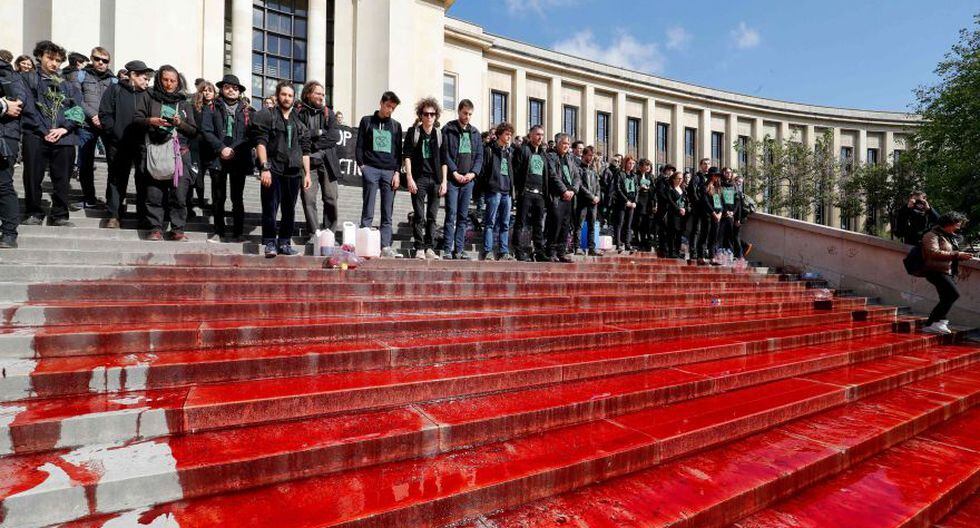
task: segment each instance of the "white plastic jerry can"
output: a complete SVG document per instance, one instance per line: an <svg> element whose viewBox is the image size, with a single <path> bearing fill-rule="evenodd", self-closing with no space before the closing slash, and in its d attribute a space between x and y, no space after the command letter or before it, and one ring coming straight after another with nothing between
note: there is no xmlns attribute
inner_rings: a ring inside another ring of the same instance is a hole
<svg viewBox="0 0 980 528"><path fill-rule="evenodd" d="M356 237L355 252L357 256L364 257L380 257L380 231L372 228L361 228L357 230Z"/></svg>
<svg viewBox="0 0 980 528"><path fill-rule="evenodd" d="M354 223L347 221L342 224L342 240L343 244L347 245L356 246L356 233L357 229Z"/></svg>

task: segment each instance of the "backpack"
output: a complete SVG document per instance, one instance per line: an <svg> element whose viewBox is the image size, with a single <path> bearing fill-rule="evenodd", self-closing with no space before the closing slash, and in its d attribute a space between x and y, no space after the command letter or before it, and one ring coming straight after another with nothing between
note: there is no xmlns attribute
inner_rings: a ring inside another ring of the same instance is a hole
<svg viewBox="0 0 980 528"><path fill-rule="evenodd" d="M903 264L908 274L912 276L921 277L925 276L925 261L921 245L913 245L903 260Z"/></svg>
<svg viewBox="0 0 980 528"><path fill-rule="evenodd" d="M173 180L175 185L183 174L183 167L180 150L180 145L176 129L174 129L168 140L161 143L154 143L150 138L150 133L145 134L146 164L146 171L153 179L161 181ZM176 108L179 112L179 102Z"/></svg>

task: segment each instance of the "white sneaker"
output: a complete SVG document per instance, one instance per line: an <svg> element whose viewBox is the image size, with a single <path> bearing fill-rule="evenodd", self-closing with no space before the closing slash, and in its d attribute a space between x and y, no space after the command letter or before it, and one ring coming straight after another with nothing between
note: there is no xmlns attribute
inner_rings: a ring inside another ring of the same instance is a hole
<svg viewBox="0 0 980 528"><path fill-rule="evenodd" d="M951 332L943 321L937 321L928 326L924 327L922 330L923 333L938 334L951 334Z"/></svg>
<svg viewBox="0 0 980 528"><path fill-rule="evenodd" d="M417 259L424 260L426 259L426 255L425 251L420 249L421 250L416 250L415 254L415 258Z"/></svg>
<svg viewBox="0 0 980 528"><path fill-rule="evenodd" d="M383 258L396 258L396 254L394 250L390 247L383 247L381 250L380 256Z"/></svg>
<svg viewBox="0 0 980 528"><path fill-rule="evenodd" d="M425 252L425 258L431 260L440 260L440 256L433 250L428 248Z"/></svg>

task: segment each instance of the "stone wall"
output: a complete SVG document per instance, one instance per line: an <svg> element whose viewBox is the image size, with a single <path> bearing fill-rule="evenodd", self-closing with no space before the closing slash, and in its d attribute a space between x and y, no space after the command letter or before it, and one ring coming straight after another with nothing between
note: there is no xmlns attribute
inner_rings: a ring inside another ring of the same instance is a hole
<svg viewBox="0 0 980 528"><path fill-rule="evenodd" d="M880 298L884 303L911 307L917 313L928 314L938 298L932 285L922 279L909 276L901 263L909 247L900 242L756 212L742 230L742 239L755 245L750 258L772 267L783 266L820 274L835 288L850 289L859 294ZM980 326L980 261L961 262L959 282L961 297L949 316L954 324Z"/></svg>

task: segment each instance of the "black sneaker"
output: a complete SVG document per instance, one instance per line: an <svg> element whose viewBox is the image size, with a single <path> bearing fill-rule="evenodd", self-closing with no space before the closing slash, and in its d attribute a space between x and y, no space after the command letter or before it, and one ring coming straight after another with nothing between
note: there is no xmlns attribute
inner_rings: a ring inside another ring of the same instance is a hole
<svg viewBox="0 0 980 528"><path fill-rule="evenodd" d="M47 222L49 226L64 227L76 227L68 218L57 218L57 219L49 217L48 222Z"/></svg>
<svg viewBox="0 0 980 528"><path fill-rule="evenodd" d="M17 241L15 235L5 235L0 238L0 249L13 249L18 247Z"/></svg>
<svg viewBox="0 0 980 528"><path fill-rule="evenodd" d="M38 225L42 225L44 221L43 217L35 216L30 216L26 218L20 223L23 225L32 225L30 226Z"/></svg>
<svg viewBox="0 0 980 528"><path fill-rule="evenodd" d="M275 242L271 242L264 245L264 254L266 258L273 258L277 256L277 250Z"/></svg>
<svg viewBox="0 0 980 528"><path fill-rule="evenodd" d="M290 244L283 244L278 246L277 250L279 255L290 256L295 256L299 254L299 251Z"/></svg>

